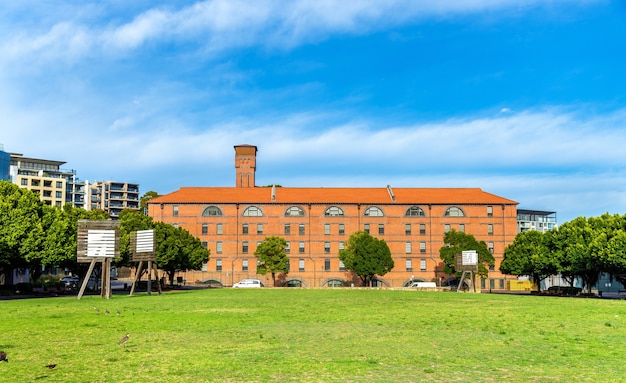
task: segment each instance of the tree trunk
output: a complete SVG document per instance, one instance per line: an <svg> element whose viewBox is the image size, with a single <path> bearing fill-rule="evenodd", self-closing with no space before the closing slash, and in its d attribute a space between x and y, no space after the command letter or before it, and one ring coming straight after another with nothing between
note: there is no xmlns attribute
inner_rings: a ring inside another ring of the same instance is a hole
<svg viewBox="0 0 626 383"><path fill-rule="evenodd" d="M537 291L540 292L541 292L541 283L542 279L540 275L535 273L533 273L533 281L536 285L537 287Z"/></svg>

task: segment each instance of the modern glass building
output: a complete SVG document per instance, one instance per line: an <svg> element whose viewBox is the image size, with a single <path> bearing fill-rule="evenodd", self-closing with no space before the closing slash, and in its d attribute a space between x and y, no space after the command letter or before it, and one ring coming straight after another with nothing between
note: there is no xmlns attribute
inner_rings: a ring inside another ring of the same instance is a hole
<svg viewBox="0 0 626 383"><path fill-rule="evenodd" d="M6 152L4 152L4 149L2 144L0 144L0 180L10 180L10 154Z"/></svg>

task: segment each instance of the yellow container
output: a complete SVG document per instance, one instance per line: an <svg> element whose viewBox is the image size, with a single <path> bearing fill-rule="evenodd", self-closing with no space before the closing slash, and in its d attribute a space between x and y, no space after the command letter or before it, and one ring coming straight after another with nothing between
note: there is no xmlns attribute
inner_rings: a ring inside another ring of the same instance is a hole
<svg viewBox="0 0 626 383"><path fill-rule="evenodd" d="M508 285L510 291L529 291L534 290L534 285L532 281L526 280L509 280L508 283L509 287Z"/></svg>

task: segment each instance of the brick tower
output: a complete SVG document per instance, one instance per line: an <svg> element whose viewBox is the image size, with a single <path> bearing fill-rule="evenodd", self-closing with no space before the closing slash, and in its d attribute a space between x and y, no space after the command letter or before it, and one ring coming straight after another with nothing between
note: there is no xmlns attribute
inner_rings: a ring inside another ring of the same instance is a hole
<svg viewBox="0 0 626 383"><path fill-rule="evenodd" d="M235 150L236 188L251 188L255 187L256 156L257 151L257 147L253 145L238 145L234 146Z"/></svg>

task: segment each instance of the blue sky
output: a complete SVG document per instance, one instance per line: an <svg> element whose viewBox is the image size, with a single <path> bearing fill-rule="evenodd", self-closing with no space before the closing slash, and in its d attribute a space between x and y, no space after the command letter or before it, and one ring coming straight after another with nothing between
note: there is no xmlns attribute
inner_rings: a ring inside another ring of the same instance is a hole
<svg viewBox="0 0 626 383"><path fill-rule="evenodd" d="M561 223L579 216L596 216L606 212L626 214L626 2L603 0L450 0L428 1L400 0L357 1L323 0L94 1L18 0L0 2L0 141L6 151L65 162L81 179L138 182L142 193L151 189L165 195L183 186L234 186L234 144L258 145L257 185L391 187L475 187L520 202L519 207L555 211Z"/></svg>

